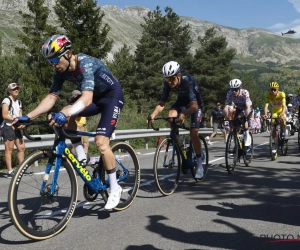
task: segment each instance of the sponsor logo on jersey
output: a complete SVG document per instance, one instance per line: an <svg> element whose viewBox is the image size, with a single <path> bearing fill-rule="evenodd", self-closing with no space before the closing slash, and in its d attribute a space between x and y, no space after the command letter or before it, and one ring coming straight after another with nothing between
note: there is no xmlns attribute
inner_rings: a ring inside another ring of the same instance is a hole
<svg viewBox="0 0 300 250"><path fill-rule="evenodd" d="M110 77L108 75L103 72L102 72L99 74L101 75L99 76L111 85L115 84L114 83Z"/></svg>
<svg viewBox="0 0 300 250"><path fill-rule="evenodd" d="M114 109L112 117L114 119L118 119L120 112L120 108L116 106L114 106Z"/></svg>

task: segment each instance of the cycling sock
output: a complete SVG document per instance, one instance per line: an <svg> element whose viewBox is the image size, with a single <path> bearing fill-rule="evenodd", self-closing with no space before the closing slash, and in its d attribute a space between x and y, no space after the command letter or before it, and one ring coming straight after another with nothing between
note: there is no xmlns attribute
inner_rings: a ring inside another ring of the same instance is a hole
<svg viewBox="0 0 300 250"><path fill-rule="evenodd" d="M86 159L86 154L85 154L83 146L81 142L77 142L79 143L74 143L73 146L75 150L77 157L78 161L83 161L81 160Z"/></svg>
<svg viewBox="0 0 300 250"><path fill-rule="evenodd" d="M119 185L116 179L116 172L115 170L117 169L113 169L111 170L106 170L106 173L107 171L110 187L110 191L115 191L119 190Z"/></svg>
<svg viewBox="0 0 300 250"><path fill-rule="evenodd" d="M198 169L199 167L203 167L202 164L202 157L197 157L197 165Z"/></svg>

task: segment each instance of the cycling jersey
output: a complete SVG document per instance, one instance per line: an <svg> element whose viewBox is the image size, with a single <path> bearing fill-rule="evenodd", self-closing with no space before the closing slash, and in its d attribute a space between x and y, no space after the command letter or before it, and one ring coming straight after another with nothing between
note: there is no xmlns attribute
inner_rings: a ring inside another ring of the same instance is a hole
<svg viewBox="0 0 300 250"><path fill-rule="evenodd" d="M252 105L252 101L250 100L250 96L248 91L244 89L240 89L239 94L238 96L235 96L233 90L229 90L229 91L226 96L225 106L226 105L230 105L231 102L233 102L238 109L243 110L246 108L246 104Z"/></svg>
<svg viewBox="0 0 300 250"><path fill-rule="evenodd" d="M57 96L60 94L64 81L68 81L73 83L79 87L83 91L93 91L93 97L92 104L87 107L77 115L80 116L87 117L96 115L102 113L96 130L96 134L105 136L110 138L117 125L120 114L124 104L124 98L121 86L111 73L105 64L101 60L91 56L80 53L74 57L76 57L76 70L73 72L68 71L62 72L54 71L54 76L53 83L50 89L49 94ZM76 102L81 97L79 96L76 98L72 98L68 104L70 105Z"/></svg>
<svg viewBox="0 0 300 250"><path fill-rule="evenodd" d="M187 106L189 105L191 101L197 101L199 109L203 108L202 107L202 100L199 89L198 85L193 77L187 74L183 73L182 72L181 81L181 82L179 86L175 88L171 88L166 80L164 82L163 88L163 92L160 100L164 102L166 102L171 91L177 93L178 96L176 102L177 103L181 104L183 106Z"/></svg>
<svg viewBox="0 0 300 250"><path fill-rule="evenodd" d="M268 92L266 95L266 104L268 107L269 103L272 105L272 113L275 114L273 113L281 114L283 110L283 106L286 106L286 97L284 92L280 91L279 90L276 96L275 96Z"/></svg>
<svg viewBox="0 0 300 250"><path fill-rule="evenodd" d="M183 112L183 111L189 107L191 101L197 101L198 105L198 110L191 114L191 119L190 128L200 128L201 122L201 116L202 100L199 89L198 85L193 77L187 74L183 73L182 73L181 77L181 81L178 87L174 88L170 87L168 82L164 80L163 91L160 101L165 102L167 101L169 94L171 91L177 93L177 99L175 103L171 106L171 109L175 110L179 113Z"/></svg>
<svg viewBox="0 0 300 250"><path fill-rule="evenodd" d="M298 95L294 97L293 104L293 108L298 109L300 104L300 95Z"/></svg>
<svg viewBox="0 0 300 250"><path fill-rule="evenodd" d="M122 92L121 87L117 80L113 76L105 64L101 60L91 56L80 53L76 56L76 70L73 72L68 71L62 72L54 71L54 76L53 83L49 92L50 94L59 95L61 91L64 81L69 81L80 87L81 91L93 91L93 95L94 99L98 97L118 97Z"/></svg>

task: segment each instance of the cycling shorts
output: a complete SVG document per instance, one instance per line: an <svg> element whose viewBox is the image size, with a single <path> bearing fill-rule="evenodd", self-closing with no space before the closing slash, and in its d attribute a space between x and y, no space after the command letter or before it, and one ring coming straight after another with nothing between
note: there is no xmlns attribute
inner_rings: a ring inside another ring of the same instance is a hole
<svg viewBox="0 0 300 250"><path fill-rule="evenodd" d="M202 114L201 109L198 109L198 110L191 114L191 117L190 128L197 128L199 129L201 125L201 120ZM176 110L179 115L181 113L189 107L189 105L185 106L180 105L180 103L176 102L171 106L170 110Z"/></svg>
<svg viewBox="0 0 300 250"><path fill-rule="evenodd" d="M279 117L280 116L282 112L281 111L277 112L279 111L272 113L272 124L274 124L275 119ZM286 121L286 114L283 114L283 120L285 124Z"/></svg>

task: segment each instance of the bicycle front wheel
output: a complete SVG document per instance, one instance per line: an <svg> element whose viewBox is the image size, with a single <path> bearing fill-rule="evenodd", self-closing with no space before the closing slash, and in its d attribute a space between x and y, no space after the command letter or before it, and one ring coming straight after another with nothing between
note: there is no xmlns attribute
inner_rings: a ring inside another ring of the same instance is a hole
<svg viewBox="0 0 300 250"><path fill-rule="evenodd" d="M243 157L244 163L248 167L251 162L253 158L254 147L253 146L253 137L251 132L249 132L249 134L251 138L251 145L249 146L244 146L244 153Z"/></svg>
<svg viewBox="0 0 300 250"><path fill-rule="evenodd" d="M118 205L113 210L119 211L127 209L131 205L137 194L139 188L140 182L140 167L138 159L136 154L133 148L128 144L124 142L115 143L111 148L114 154L116 161L116 174L118 183L122 188L122 193L120 201ZM108 178L104 167L102 167L101 178L102 183L108 182L107 178ZM105 193L107 199L109 194L106 190Z"/></svg>
<svg viewBox="0 0 300 250"><path fill-rule="evenodd" d="M201 154L202 160L202 164L204 171L204 173L203 178L199 179L200 178L195 178L197 166L197 159L196 154L194 150L192 152L192 162L193 160L192 174L193 178L198 182L200 182L204 180L208 171L209 165L209 158L208 147L205 139L200 133L199 136L198 136L200 140L202 153Z"/></svg>
<svg viewBox="0 0 300 250"><path fill-rule="evenodd" d="M273 161L277 159L278 155L278 132L275 127L272 127L270 134L269 140L269 144L271 160Z"/></svg>
<svg viewBox="0 0 300 250"><path fill-rule="evenodd" d="M77 180L73 167L69 161L62 157L62 162L55 187L53 187L52 181L54 177L53 169L49 174L45 174L46 166L50 168L53 164L55 159L55 154L50 151L38 151L31 154L19 165L11 181L8 194L8 205L11 218L13 223L21 234L33 240L44 240L54 236L61 232L65 227L71 218L75 210L76 206L78 193ZM42 184L45 179L48 182L41 191ZM54 189L54 193L50 192Z"/></svg>
<svg viewBox="0 0 300 250"><path fill-rule="evenodd" d="M231 131L228 136L227 138L225 154L225 160L226 168L229 174L232 174L237 164L238 158L238 148L237 135L232 131Z"/></svg>
<svg viewBox="0 0 300 250"><path fill-rule="evenodd" d="M181 162L180 153L176 145L173 148L172 138L164 138L157 148L154 157L154 162L153 166L154 176L158 189L160 193L166 196L171 195L176 189L178 185L180 173L181 166ZM173 149L175 149L175 153L173 158Z"/></svg>

